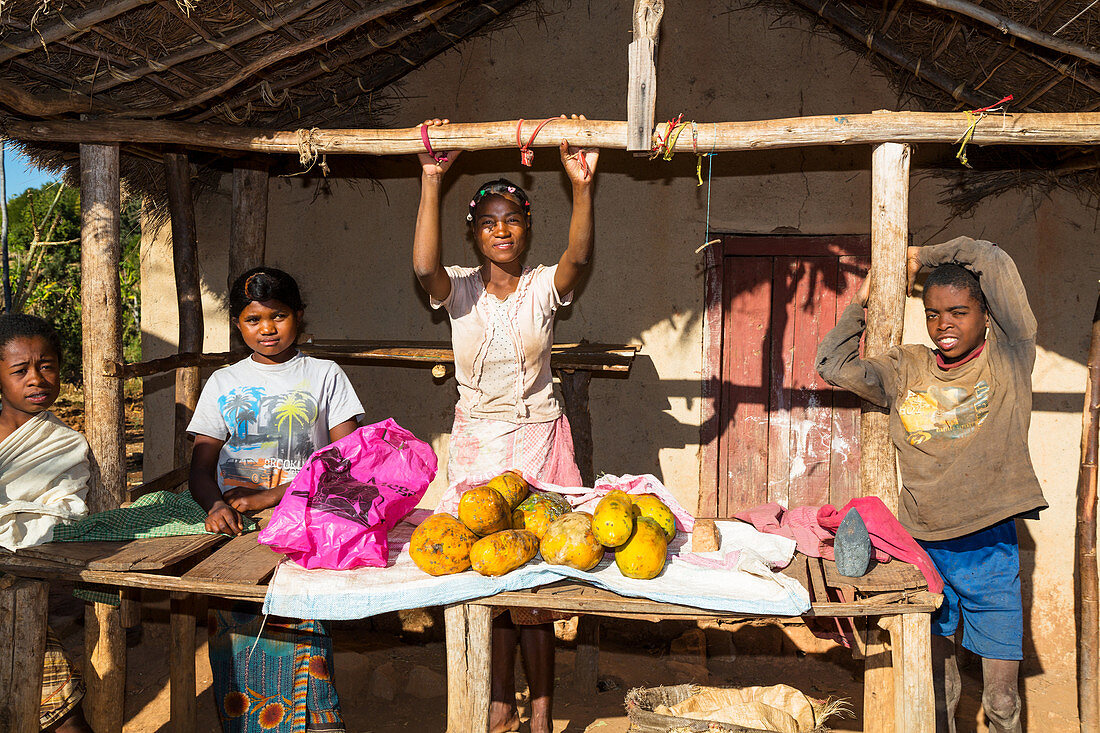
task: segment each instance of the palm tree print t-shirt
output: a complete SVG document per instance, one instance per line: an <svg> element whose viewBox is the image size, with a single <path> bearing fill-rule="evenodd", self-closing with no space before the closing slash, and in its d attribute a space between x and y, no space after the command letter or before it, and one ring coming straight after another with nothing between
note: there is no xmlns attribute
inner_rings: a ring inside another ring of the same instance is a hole
<svg viewBox="0 0 1100 733"><path fill-rule="evenodd" d="M267 365L255 362L250 357L214 372L202 390L194 415L187 429L189 433L205 435L224 442L218 459L217 481L223 492L235 487L270 488L286 483L295 476L315 450L329 444L329 428L364 414L364 410L345 373L332 361L315 359L300 352L284 364Z"/></svg>

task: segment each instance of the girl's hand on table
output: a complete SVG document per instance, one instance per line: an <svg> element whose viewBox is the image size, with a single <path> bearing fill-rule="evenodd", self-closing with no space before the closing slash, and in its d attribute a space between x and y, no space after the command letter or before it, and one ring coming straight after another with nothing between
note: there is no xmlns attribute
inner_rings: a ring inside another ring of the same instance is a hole
<svg viewBox="0 0 1100 733"><path fill-rule="evenodd" d="M435 154L447 159L443 161L437 160L433 155L426 152L417 154L422 168L423 176L433 178L442 177L451 166L460 153L460 150L449 150L445 151L435 150ZM443 126L450 123L449 119L440 119L436 118L425 120L421 125L430 136L429 128Z"/></svg>
<svg viewBox="0 0 1100 733"><path fill-rule="evenodd" d="M570 180L574 185L590 183L594 177L599 155L599 148L572 146L566 139L562 139L559 148L563 166ZM586 120L585 116L573 114L571 119L578 120Z"/></svg>
<svg viewBox="0 0 1100 733"><path fill-rule="evenodd" d="M277 492L273 489L253 489L237 487L225 492L223 496L227 503L238 512L246 512L262 510L274 506L281 499L282 491Z"/></svg>
<svg viewBox="0 0 1100 733"><path fill-rule="evenodd" d="M243 525L237 511L223 501L218 501L210 508L205 524L205 529L209 532L224 534L232 536L240 535L243 531Z"/></svg>

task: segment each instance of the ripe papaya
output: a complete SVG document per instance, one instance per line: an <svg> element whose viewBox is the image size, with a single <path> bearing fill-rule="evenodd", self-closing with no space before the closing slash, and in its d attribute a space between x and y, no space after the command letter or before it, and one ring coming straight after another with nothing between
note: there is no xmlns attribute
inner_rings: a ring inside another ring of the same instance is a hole
<svg viewBox="0 0 1100 733"><path fill-rule="evenodd" d="M606 547L616 547L627 541L631 535L634 523L633 506L629 496L620 490L613 490L600 500L594 512L593 519L593 532L598 541Z"/></svg>
<svg viewBox="0 0 1100 733"><path fill-rule="evenodd" d="M490 480L484 485L498 491L508 501L510 509L514 509L520 505L529 494L529 485L518 471L510 470Z"/></svg>
<svg viewBox="0 0 1100 733"><path fill-rule="evenodd" d="M676 537L676 523L674 515L667 505L656 496L651 494L643 494L641 495L631 495L634 515L647 517L657 522L663 529L669 542Z"/></svg>
<svg viewBox="0 0 1100 733"><path fill-rule="evenodd" d="M512 513L512 528L517 529L526 529L534 533L541 541L549 525L557 518L570 512L570 504L559 494L551 492L530 494Z"/></svg>
<svg viewBox="0 0 1100 733"><path fill-rule="evenodd" d="M445 513L430 516L413 531L409 551L412 559L419 568L430 575L437 576L462 572L471 566L470 549L479 538L454 516Z"/></svg>
<svg viewBox="0 0 1100 733"><path fill-rule="evenodd" d="M539 542L533 533L525 530L505 530L481 538L471 547L470 558L473 569L484 576L498 576L503 575L523 565L534 557L538 550Z"/></svg>
<svg viewBox="0 0 1100 733"><path fill-rule="evenodd" d="M549 526L540 544L540 553L547 563L566 566L583 571L589 571L598 564L604 555L604 548L592 533L592 515L585 512L571 512L554 520Z"/></svg>
<svg viewBox="0 0 1100 733"><path fill-rule="evenodd" d="M654 521L646 517L640 517L636 520L634 530L629 539L616 550L615 561L618 568L625 577L639 579L650 579L656 577L663 569L666 560L667 542L664 530Z"/></svg>
<svg viewBox="0 0 1100 733"><path fill-rule="evenodd" d="M511 527L511 512L506 499L496 490L486 487L479 487L466 491L461 497L458 510L458 518L468 529L481 536L485 536Z"/></svg>

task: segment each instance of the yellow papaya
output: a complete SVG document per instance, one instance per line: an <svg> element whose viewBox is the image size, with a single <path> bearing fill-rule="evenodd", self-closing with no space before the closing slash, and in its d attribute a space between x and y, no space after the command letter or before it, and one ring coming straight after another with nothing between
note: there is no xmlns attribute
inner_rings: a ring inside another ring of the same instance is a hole
<svg viewBox="0 0 1100 733"><path fill-rule="evenodd" d="M615 558L616 565L625 577L639 579L650 579L656 577L663 569L666 560L667 542L664 530L654 521L646 517L640 517L636 520L634 531L626 542L616 549Z"/></svg>
<svg viewBox="0 0 1100 733"><path fill-rule="evenodd" d="M620 490L612 490L600 500L594 512L593 519L593 532L598 541L606 547L616 547L627 541L631 535L634 523L633 506L629 496Z"/></svg>
<svg viewBox="0 0 1100 733"><path fill-rule="evenodd" d="M641 516L648 517L658 523L664 531L669 542L674 539L677 531L675 517L669 507L656 496L651 494L644 494L640 495L630 495L633 502L633 512L636 517Z"/></svg>
<svg viewBox="0 0 1100 733"><path fill-rule="evenodd" d="M570 512L570 504L559 494L551 492L532 493L512 512L512 528L517 529L526 529L534 533L541 541L549 525L557 518Z"/></svg>
<svg viewBox="0 0 1100 733"><path fill-rule="evenodd" d="M470 549L479 538L456 518L449 514L436 514L429 517L413 531L409 551L412 559L419 568L430 575L437 576L462 572L471 566Z"/></svg>
<svg viewBox="0 0 1100 733"><path fill-rule="evenodd" d="M484 536L511 528L511 511L506 499L496 490L486 487L478 487L466 491L461 497L458 510L458 518L469 529L480 536Z"/></svg>
<svg viewBox="0 0 1100 733"><path fill-rule="evenodd" d="M549 526L540 543L540 554L547 563L566 566L583 571L589 571L598 564L604 555L604 548L592 533L592 515L584 512L571 512L554 520Z"/></svg>
<svg viewBox="0 0 1100 733"><path fill-rule="evenodd" d="M490 480L485 485L499 492L508 501L510 509L514 509L520 505L529 494L529 485L518 471L510 470Z"/></svg>
<svg viewBox="0 0 1100 733"><path fill-rule="evenodd" d="M503 575L523 565L534 557L538 550L539 542L533 533L525 530L505 530L480 538L472 547L470 553L471 564L474 570L485 576L498 576Z"/></svg>

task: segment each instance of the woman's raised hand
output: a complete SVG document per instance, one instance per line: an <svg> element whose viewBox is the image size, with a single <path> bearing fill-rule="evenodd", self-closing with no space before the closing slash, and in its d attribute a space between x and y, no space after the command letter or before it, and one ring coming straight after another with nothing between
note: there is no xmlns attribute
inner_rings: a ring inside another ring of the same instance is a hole
<svg viewBox="0 0 1100 733"><path fill-rule="evenodd" d="M563 166L572 183L578 184L591 182L594 176L599 155L599 148L571 146L565 138L562 138L559 148ZM585 116L573 114L571 118L575 120L586 120ZM565 119L565 114L560 116Z"/></svg>
<svg viewBox="0 0 1100 733"><path fill-rule="evenodd" d="M442 176L450 167L461 151L455 150L441 151L432 149L433 154L426 151L418 154L419 161L422 167L424 176L437 177ZM449 119L432 118L424 121L421 126L421 137L430 141L430 128L439 127L450 123Z"/></svg>

